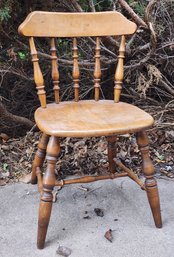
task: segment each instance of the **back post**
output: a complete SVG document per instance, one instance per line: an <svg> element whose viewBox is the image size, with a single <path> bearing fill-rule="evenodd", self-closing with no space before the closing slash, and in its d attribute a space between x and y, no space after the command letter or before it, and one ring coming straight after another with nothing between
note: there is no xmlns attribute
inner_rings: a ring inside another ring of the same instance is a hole
<svg viewBox="0 0 174 257"><path fill-rule="evenodd" d="M73 70L72 75L74 84L73 89L74 87L74 99L77 103L79 100L79 80L80 74L78 60L78 56L77 39L75 38L73 38L73 49L72 47L73 53Z"/></svg>
<svg viewBox="0 0 174 257"><path fill-rule="evenodd" d="M125 50L125 37L123 34L121 37L120 49L119 47L118 63L116 69L115 75L115 79L114 84L115 82L114 91L114 102L118 103L119 102L121 93L123 80L124 74L124 66Z"/></svg>
<svg viewBox="0 0 174 257"><path fill-rule="evenodd" d="M34 80L36 85L38 97L39 97L40 103L42 108L46 108L46 94L44 88L44 82L42 73L39 64L38 60L39 61L33 37L31 37L29 38L29 42L31 53L32 58L34 73Z"/></svg>
<svg viewBox="0 0 174 257"><path fill-rule="evenodd" d="M94 86L95 94L94 92L95 96L95 101L98 101L100 96L100 87L101 73L100 56L101 56L100 53L100 38L98 37L96 37L96 41L95 56L95 60L94 77Z"/></svg>
<svg viewBox="0 0 174 257"><path fill-rule="evenodd" d="M52 71L52 79L54 87L53 86L55 101L55 102L57 105L60 101L60 95L59 90L60 92L59 81L59 76L58 65L57 61L58 59L56 53L55 38L51 38L51 50L50 48L51 54Z"/></svg>

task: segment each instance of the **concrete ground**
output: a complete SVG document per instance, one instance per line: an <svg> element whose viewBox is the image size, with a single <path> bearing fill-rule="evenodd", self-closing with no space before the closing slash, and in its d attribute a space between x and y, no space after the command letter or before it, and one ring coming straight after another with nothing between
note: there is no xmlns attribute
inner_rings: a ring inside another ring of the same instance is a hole
<svg viewBox="0 0 174 257"><path fill-rule="evenodd" d="M127 178L123 178L112 181L99 181L95 183L82 186L97 189L89 193L79 189L75 184L62 189L59 193L58 200L53 206L52 215L47 235L46 246L43 250L37 250L36 245L37 217L39 198L36 186L19 183L19 184L8 185L0 188L0 257L57 257L56 250L59 244L70 248L72 251L71 257L170 257L174 257L174 181L168 181L161 179L158 182L161 199L161 205L163 220L163 228L159 229L155 228L146 196L146 195L134 182ZM111 243L104 238L104 234L109 229L113 229L113 242ZM100 217L95 214L94 208L100 208L104 210L104 217ZM84 219L83 216L90 216L90 219Z"/></svg>

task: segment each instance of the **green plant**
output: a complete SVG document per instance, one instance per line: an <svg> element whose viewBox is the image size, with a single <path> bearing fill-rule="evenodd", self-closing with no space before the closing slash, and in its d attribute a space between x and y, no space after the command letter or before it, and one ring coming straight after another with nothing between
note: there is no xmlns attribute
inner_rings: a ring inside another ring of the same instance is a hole
<svg viewBox="0 0 174 257"><path fill-rule="evenodd" d="M11 18L10 12L10 8L8 6L4 6L4 7L0 9L0 22L7 21L8 21L9 18Z"/></svg>
<svg viewBox="0 0 174 257"><path fill-rule="evenodd" d="M18 55L21 60L26 60L26 53L22 52L18 52Z"/></svg>
<svg viewBox="0 0 174 257"><path fill-rule="evenodd" d="M141 16L145 15L144 14L145 8L146 6L146 1L144 1L145 3L139 2L141 1L128 0L128 4L135 10L135 12Z"/></svg>

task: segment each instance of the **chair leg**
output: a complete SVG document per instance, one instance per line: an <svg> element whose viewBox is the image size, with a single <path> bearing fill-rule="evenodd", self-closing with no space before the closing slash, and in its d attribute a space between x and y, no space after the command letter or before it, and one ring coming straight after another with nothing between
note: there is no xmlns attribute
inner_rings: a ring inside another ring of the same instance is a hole
<svg viewBox="0 0 174 257"><path fill-rule="evenodd" d="M46 153L46 148L48 143L49 137L49 136L44 133L43 133L39 141L38 148L37 152L36 152L32 167L31 179L31 183L34 184L36 184L37 183L36 168L39 167L39 169L42 165L44 161Z"/></svg>
<svg viewBox="0 0 174 257"><path fill-rule="evenodd" d="M145 180L145 185L146 187L148 200L150 205L154 220L155 224L157 228L161 228L162 226L162 222L160 208L160 201L158 192L157 183L154 177L154 167L151 160L149 156L149 148L148 143L149 145L147 134L146 136L146 132L142 131L137 133L137 141L139 148L141 152L142 158L142 166L144 175L146 179Z"/></svg>
<svg viewBox="0 0 174 257"><path fill-rule="evenodd" d="M113 160L116 156L116 145L115 147L116 141L116 136L110 136L112 137L107 137L108 145L108 156L109 166L109 170L111 173L115 173L116 171L116 166L114 160Z"/></svg>
<svg viewBox="0 0 174 257"><path fill-rule="evenodd" d="M57 137L51 136L48 143L47 150L46 161L47 159L47 167L46 172L43 178L43 192L40 201L40 202L38 225L37 248L41 249L45 248L44 247L47 231L48 226L51 214L52 206L52 201L53 197L52 193L55 183L56 178L55 175L55 169L57 157L60 151L60 146L59 141Z"/></svg>

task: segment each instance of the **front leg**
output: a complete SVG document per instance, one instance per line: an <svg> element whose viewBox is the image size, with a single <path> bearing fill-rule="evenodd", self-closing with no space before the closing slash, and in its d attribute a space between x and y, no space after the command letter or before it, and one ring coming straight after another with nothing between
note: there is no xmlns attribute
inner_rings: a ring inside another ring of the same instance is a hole
<svg viewBox="0 0 174 257"><path fill-rule="evenodd" d="M147 191L147 195L151 209L156 227L161 228L162 226L162 222L160 208L160 202L157 185L156 179L154 177L154 167L151 160L149 156L149 145L148 138L146 134L146 132L142 131L137 133L137 141L139 148L141 152L142 158L142 166L144 175L146 179L145 180L145 186Z"/></svg>
<svg viewBox="0 0 174 257"><path fill-rule="evenodd" d="M46 238L47 230L51 214L53 197L52 192L55 185L56 176L55 175L55 168L58 155L60 151L60 145L59 141L57 137L51 136L47 147L47 153L46 157L47 161L47 167L46 172L43 178L43 191L40 202L38 228L37 247L40 249L44 248L45 238Z"/></svg>

